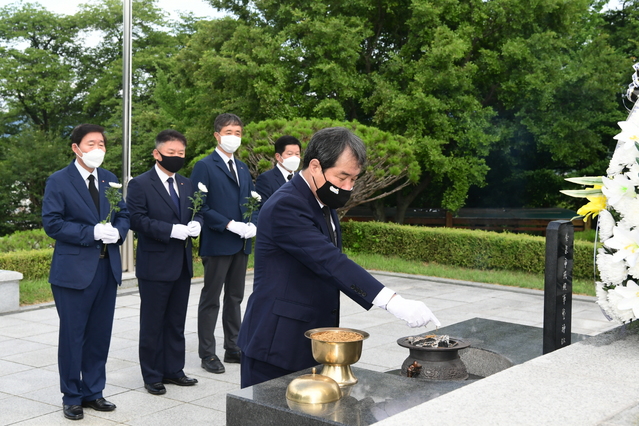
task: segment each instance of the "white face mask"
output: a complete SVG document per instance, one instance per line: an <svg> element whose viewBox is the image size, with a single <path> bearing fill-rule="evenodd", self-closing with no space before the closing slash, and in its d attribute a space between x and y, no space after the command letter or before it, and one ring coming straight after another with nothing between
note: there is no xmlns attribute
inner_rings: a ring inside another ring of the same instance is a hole
<svg viewBox="0 0 639 426"><path fill-rule="evenodd" d="M289 171L296 171L298 168L300 164L300 158L294 155L290 157L283 159L282 163L281 163L283 167Z"/></svg>
<svg viewBox="0 0 639 426"><path fill-rule="evenodd" d="M105 153L102 149L97 148L85 153L81 151L78 146L78 149L82 152L82 156L80 156L76 153L77 156L82 159L85 165L90 168L98 168L102 163L104 159Z"/></svg>
<svg viewBox="0 0 639 426"><path fill-rule="evenodd" d="M220 137L220 146L225 152L233 154L240 146L241 144L241 138L233 135L224 135Z"/></svg>

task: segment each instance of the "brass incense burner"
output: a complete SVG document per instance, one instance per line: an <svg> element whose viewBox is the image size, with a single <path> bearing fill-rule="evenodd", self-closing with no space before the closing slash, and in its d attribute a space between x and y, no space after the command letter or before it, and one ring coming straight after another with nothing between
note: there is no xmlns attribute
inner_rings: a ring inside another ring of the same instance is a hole
<svg viewBox="0 0 639 426"><path fill-rule="evenodd" d="M306 331L305 336L311 340L313 357L319 363L323 365L321 374L329 377L336 381L340 387L352 385L359 381L354 375L350 366L358 361L361 356L363 341L369 337L369 333L362 331L348 328L330 327L313 329ZM356 334L362 337L357 340L347 341L338 341L339 337L345 334L351 335Z"/></svg>

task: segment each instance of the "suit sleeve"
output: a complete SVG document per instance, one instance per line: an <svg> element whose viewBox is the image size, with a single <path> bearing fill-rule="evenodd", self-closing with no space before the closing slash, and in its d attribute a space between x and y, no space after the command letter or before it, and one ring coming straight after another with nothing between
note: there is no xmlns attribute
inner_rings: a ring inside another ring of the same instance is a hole
<svg viewBox="0 0 639 426"><path fill-rule="evenodd" d="M42 214L43 226L47 235L56 240L70 244L85 246L95 243L93 229L95 224L78 217L77 220L68 220L69 216L65 213L69 207L67 204L69 185L61 185L59 175L53 175L47 179L43 201Z"/></svg>
<svg viewBox="0 0 639 426"><path fill-rule="evenodd" d="M261 195L261 205L263 206L264 204L273 193L269 184L266 173L262 173L257 177L255 185L255 189L257 193Z"/></svg>
<svg viewBox="0 0 639 426"><path fill-rule="evenodd" d="M281 197L276 204L269 204L269 218L273 239L281 248L303 264L326 283L336 287L356 302L366 309L370 309L373 300L384 286L364 269L351 260L332 243L329 236L323 233L314 219L314 213L307 201L293 197Z"/></svg>
<svg viewBox="0 0 639 426"><path fill-rule="evenodd" d="M149 203L147 197L149 190L139 179L132 179L128 184L127 203L131 219L131 229L150 238L166 243L170 242L170 236L173 224L168 222L152 219L149 215Z"/></svg>
<svg viewBox="0 0 639 426"><path fill-rule="evenodd" d="M211 184L212 180L207 165L203 163L202 159L195 164L191 177L192 182L196 185L201 182L208 188L207 199L204 203L201 210L201 214L205 225L211 229L218 232L225 232L227 224L232 220L221 214L214 209L210 207L210 203L208 199L217 195L211 192L214 185Z"/></svg>

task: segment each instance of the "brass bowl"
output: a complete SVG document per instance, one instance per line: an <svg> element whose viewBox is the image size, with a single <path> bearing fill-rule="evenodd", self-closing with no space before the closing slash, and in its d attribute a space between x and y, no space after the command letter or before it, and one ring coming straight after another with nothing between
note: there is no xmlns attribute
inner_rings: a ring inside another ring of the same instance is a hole
<svg viewBox="0 0 639 426"><path fill-rule="evenodd" d="M327 404L339 400L342 396L342 392L339 386L333 379L326 376L315 373L314 367L312 374L304 375L294 379L290 383L287 388L286 397L289 402L289 406L294 405L298 408L301 404L301 411L325 411L326 407L322 406L312 407L304 407L308 404Z"/></svg>
<svg viewBox="0 0 639 426"><path fill-rule="evenodd" d="M356 363L360 359L362 351L363 341L370 336L367 332L355 329L335 327L325 327L312 329L305 332L305 336L311 340L313 357L319 363L324 365L321 374L332 378L341 386L351 385L357 383L357 379L353 375L350 365ZM324 341L312 338L311 335L319 332L352 332L360 334L362 338L361 340L346 342L336 342Z"/></svg>

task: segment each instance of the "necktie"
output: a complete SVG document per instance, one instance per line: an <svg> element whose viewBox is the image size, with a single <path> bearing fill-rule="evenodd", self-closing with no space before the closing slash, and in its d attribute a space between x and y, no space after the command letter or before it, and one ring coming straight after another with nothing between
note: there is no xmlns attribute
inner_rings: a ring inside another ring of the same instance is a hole
<svg viewBox="0 0 639 426"><path fill-rule="evenodd" d="M180 205L179 198L177 194L173 185L174 181L172 177L167 178L167 182L169 185L169 192L172 200L176 206L178 211L179 214L180 212Z"/></svg>
<svg viewBox="0 0 639 426"><path fill-rule="evenodd" d="M100 215L99 200L99 193L95 183L95 177L92 173L88 178L89 180L89 187L88 185L89 192L92 198L98 213L98 217Z"/></svg>
<svg viewBox="0 0 639 426"><path fill-rule="evenodd" d="M230 172L235 183L239 185L235 171L234 165L233 164L233 160L230 159L228 162Z"/></svg>
<svg viewBox="0 0 639 426"><path fill-rule="evenodd" d="M292 173L287 176L287 181L290 181L292 179L293 175Z"/></svg>
<svg viewBox="0 0 639 426"><path fill-rule="evenodd" d="M322 207L323 214L327 224L331 240L334 245L337 246L336 236L333 227L331 219L331 215L330 210L328 206L323 206L325 207Z"/></svg>

